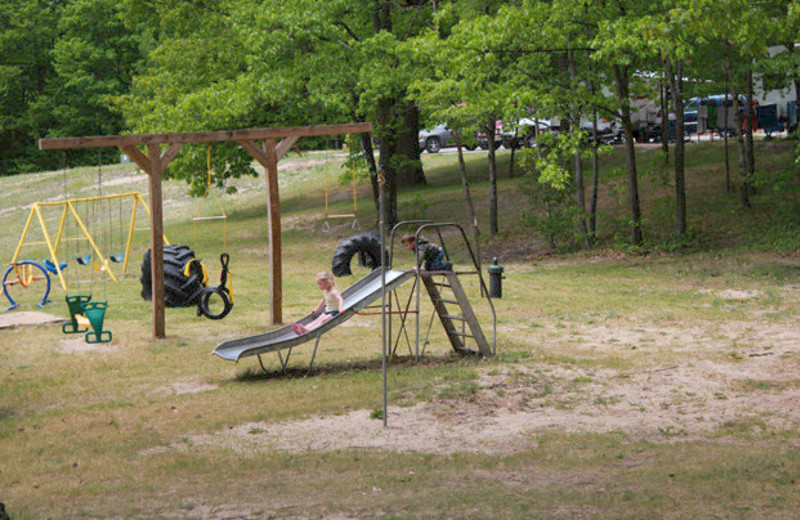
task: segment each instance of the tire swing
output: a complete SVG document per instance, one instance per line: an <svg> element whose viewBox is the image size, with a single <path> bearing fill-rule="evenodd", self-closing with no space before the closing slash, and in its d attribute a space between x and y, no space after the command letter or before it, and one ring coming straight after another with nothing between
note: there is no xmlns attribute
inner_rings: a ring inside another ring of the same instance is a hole
<svg viewBox="0 0 800 520"><path fill-rule="evenodd" d="M233 308L233 297L232 284L228 288L228 280L232 278L229 268L230 255L224 252L220 256L221 268L220 285L208 287L208 273L203 263L195 257L195 252L187 245L165 245L163 249L163 260L165 307L175 308L197 306L197 316L203 316L209 319L218 320L225 318ZM221 214L216 216L206 217L199 216L202 205L211 189L210 147L209 145L207 162L208 166L208 180L205 194L193 218L195 246L197 250L197 221L222 220L225 226L227 217L215 194L211 193ZM145 253L142 263L140 281L142 286L141 297L149 302L152 298L151 252L149 248ZM223 227L223 250L226 245L225 227Z"/></svg>
<svg viewBox="0 0 800 520"><path fill-rule="evenodd" d="M332 273L338 277L347 276L352 274L350 265L353 257L358 253L358 262L360 266L369 268L373 270L381 266L381 251L380 236L378 232L374 231L367 231L349 237L343 240L337 247L334 252L332 259ZM388 259L388 254L384 249L383 254L383 260Z"/></svg>

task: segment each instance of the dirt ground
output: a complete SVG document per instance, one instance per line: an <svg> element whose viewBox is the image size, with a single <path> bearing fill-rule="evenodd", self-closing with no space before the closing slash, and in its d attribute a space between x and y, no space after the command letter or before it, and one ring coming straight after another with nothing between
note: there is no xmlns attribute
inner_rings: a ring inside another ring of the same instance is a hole
<svg viewBox="0 0 800 520"><path fill-rule="evenodd" d="M239 451L283 450L294 453L326 451L353 448L445 454L466 450L503 456L536 447L536 436L549 430L572 432L620 432L629 438L665 442L713 437L716 429L748 427L757 432L792 430L800 426L800 387L796 375L800 362L799 327L727 322L723 335L712 323L705 327L631 327L625 324L582 327L572 333L572 340L584 350L620 351L640 344L655 351L672 351L676 360L643 369L586 368L528 362L480 368L476 387L465 396L435 399L408 407L390 406L386 428L366 410L274 424L243 423L210 435L198 435L174 441L170 446L142 453L149 455L172 449L182 450L191 445L220 444Z"/></svg>
<svg viewBox="0 0 800 520"><path fill-rule="evenodd" d="M17 311L12 312L0 313L0 329L7 328L11 328L19 326L34 325L50 323L56 323L68 321L67 319L36 311Z"/></svg>

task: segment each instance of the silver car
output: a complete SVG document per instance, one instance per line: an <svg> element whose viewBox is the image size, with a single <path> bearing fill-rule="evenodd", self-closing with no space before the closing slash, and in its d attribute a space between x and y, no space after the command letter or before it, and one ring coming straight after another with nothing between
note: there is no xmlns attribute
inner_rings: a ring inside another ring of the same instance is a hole
<svg viewBox="0 0 800 520"><path fill-rule="evenodd" d="M452 138L451 132L446 124L438 124L431 130L425 129L421 130L418 135L420 150L428 151L428 153L438 153L442 147L449 146Z"/></svg>

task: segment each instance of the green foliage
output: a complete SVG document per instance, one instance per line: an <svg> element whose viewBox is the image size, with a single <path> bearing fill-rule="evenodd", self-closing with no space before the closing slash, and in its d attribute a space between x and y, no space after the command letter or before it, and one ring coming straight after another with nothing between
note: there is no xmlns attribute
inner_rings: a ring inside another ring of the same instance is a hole
<svg viewBox="0 0 800 520"><path fill-rule="evenodd" d="M571 172L567 169L566 165L580 147L584 137L581 131L564 134L548 134L541 136L536 150L523 150L520 156L520 164L525 172L525 177L519 188L529 197L529 210L525 211L522 216L524 222L544 236L552 248L556 248L559 244L570 247L577 244L577 221L584 214L573 201L572 196L574 186Z"/></svg>

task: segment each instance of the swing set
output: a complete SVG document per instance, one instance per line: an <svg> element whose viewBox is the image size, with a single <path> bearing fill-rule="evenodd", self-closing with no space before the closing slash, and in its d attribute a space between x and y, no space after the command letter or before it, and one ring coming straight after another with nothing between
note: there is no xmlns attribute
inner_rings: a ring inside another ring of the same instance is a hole
<svg viewBox="0 0 800 520"><path fill-rule="evenodd" d="M139 191L120 194L73 199L56 202L37 202L33 204L17 246L10 263L12 267L18 264L30 267L20 267L13 269L17 275L17 280L8 280L4 275L4 283L21 283L26 287L19 275L30 278L30 270L33 266L22 262L19 258L24 247L46 245L50 258L44 261L46 270L56 274L63 289L67 291L67 284L62 273L67 264L59 262L59 255L63 256L62 245L69 242L88 242L90 253L86 255L79 254L76 260L80 265L91 265L97 271L106 272L113 281L118 280L109 262L118 263L122 262L122 272L126 272L138 209L140 205L149 217L150 211ZM110 208L109 201L118 200L120 207L120 229L122 221L121 209L125 199L129 199L132 206L130 221L127 227L127 238L124 244L120 243L120 251L116 254L104 254L90 231L91 226L87 221L91 219L89 214L91 205ZM45 214L47 208L60 208L57 228L51 233L46 222ZM30 240L34 227L34 216L38 222L43 240ZM77 237L67 237L70 216L78 229ZM80 209L84 209L84 216L80 216ZM164 243L169 244L165 236Z"/></svg>

